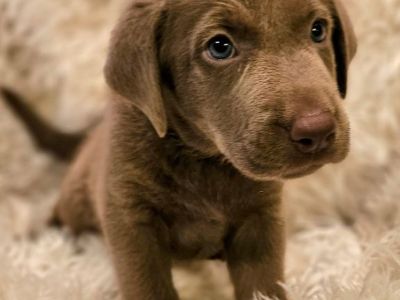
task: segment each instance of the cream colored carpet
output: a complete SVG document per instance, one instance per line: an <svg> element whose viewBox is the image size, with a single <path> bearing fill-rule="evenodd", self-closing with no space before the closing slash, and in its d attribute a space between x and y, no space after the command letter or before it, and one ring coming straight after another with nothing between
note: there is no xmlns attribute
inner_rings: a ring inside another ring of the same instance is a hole
<svg viewBox="0 0 400 300"><path fill-rule="evenodd" d="M343 164L326 167L315 175L287 183L285 198L288 218L287 287L293 299L322 300L400 300L400 0L344 0L351 13L359 40L359 53L351 69L350 92L346 102L352 122L352 152ZM36 150L20 124L0 100L0 300L87 300L118 299L113 273L101 236L87 235L76 238L63 231L49 229L44 226L44 221L57 197L59 184L66 167L44 153ZM14 87L28 97L38 110L53 123L66 130L73 130L85 127L101 112L106 96L101 73L109 32L123 0L0 0L0 82ZM222 264L200 264L185 268L179 267L173 273L183 299L232 299L225 269Z"/></svg>

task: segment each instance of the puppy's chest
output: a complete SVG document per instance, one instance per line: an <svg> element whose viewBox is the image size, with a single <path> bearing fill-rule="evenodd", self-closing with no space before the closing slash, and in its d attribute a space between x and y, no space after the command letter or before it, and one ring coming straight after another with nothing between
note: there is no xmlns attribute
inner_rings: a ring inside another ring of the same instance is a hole
<svg viewBox="0 0 400 300"><path fill-rule="evenodd" d="M229 224L223 215L218 216L210 214L209 216L177 216L173 221L169 223L169 245L175 258L180 259L190 259L195 258L204 259L218 257L223 253L225 238L229 229Z"/></svg>
<svg viewBox="0 0 400 300"><path fill-rule="evenodd" d="M186 259L197 258L201 259L216 258L223 256L225 241L232 231L242 220L251 215L258 203L254 196L256 193L254 190L246 195L237 191L240 187L228 184L220 185L216 182L210 184L207 180L199 179L197 183L190 186L185 186L170 192L169 207L164 212L169 232L169 238L170 246L175 257L179 259Z"/></svg>
<svg viewBox="0 0 400 300"><path fill-rule="evenodd" d="M253 181L243 176L229 164L224 164L218 159L205 159L201 160L182 155L178 155L179 159L168 160L167 166L162 173L165 175L160 183L160 200L156 204L168 228L168 238L173 255L177 258L185 259L196 258L208 258L219 257L223 252L227 239L238 226L247 218L258 211L268 197L265 184Z"/></svg>

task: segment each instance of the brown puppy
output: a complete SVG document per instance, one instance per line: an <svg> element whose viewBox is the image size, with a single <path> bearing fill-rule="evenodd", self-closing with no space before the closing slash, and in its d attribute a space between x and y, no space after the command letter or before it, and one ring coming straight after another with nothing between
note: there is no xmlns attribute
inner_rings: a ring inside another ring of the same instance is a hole
<svg viewBox="0 0 400 300"><path fill-rule="evenodd" d="M226 258L237 300L249 300L256 292L286 300L285 293L279 284L283 279L284 238L280 196L282 180L311 173L326 163L341 161L348 153L349 135L348 122L343 110L348 65L355 52L356 45L353 30L340 2L333 0L150 0L134 2L127 10L114 31L105 73L107 81L114 92L104 120L86 141L66 178L56 212L58 219L76 232L91 228L100 228L104 234L114 261L122 295L127 300L177 300L178 296L172 284L171 266L174 259Z"/></svg>

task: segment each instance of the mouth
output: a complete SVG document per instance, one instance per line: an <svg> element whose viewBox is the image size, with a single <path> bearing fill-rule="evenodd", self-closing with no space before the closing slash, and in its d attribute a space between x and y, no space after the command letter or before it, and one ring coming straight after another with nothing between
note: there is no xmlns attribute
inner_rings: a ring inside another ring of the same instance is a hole
<svg viewBox="0 0 400 300"><path fill-rule="evenodd" d="M299 151L289 145L283 146L279 144L272 144L272 147L265 147L270 151L260 151L259 145L250 145L248 143L241 147L236 149L231 153L227 151L224 155L232 164L239 171L245 176L257 181L269 181L291 179L309 175L313 173L322 167L327 164L340 162L347 156L348 150L348 143L344 143L344 139L339 140L330 147L316 152L306 153Z"/></svg>
<svg viewBox="0 0 400 300"><path fill-rule="evenodd" d="M319 163L321 164L313 164L306 167L288 171L288 172L282 174L282 178L285 179L292 179L301 177L312 174L313 173L325 165L324 163Z"/></svg>
<svg viewBox="0 0 400 300"><path fill-rule="evenodd" d="M238 168L243 174L256 180L266 181L273 180L291 179L305 176L313 173L325 165L331 163L337 162L331 154L326 153L304 157L292 158L288 161L278 164L272 164L265 161L254 159L248 156L245 164Z"/></svg>

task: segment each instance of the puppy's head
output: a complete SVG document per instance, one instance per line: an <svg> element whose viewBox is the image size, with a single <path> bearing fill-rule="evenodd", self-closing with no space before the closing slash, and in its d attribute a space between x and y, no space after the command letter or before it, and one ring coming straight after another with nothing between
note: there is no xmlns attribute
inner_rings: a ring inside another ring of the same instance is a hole
<svg viewBox="0 0 400 300"><path fill-rule="evenodd" d="M326 163L340 161L347 155L349 142L349 127L343 108L343 99L346 93L347 69L356 49L355 37L350 22L339 0L202 0L181 0L167 1L147 0L147 2L135 2L127 11L114 32L110 52L105 71L107 81L114 90L141 110L149 119L160 137L165 136L168 126L177 131L187 144L209 154L221 154L244 174L255 179L264 180L295 177L310 173Z"/></svg>

